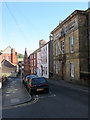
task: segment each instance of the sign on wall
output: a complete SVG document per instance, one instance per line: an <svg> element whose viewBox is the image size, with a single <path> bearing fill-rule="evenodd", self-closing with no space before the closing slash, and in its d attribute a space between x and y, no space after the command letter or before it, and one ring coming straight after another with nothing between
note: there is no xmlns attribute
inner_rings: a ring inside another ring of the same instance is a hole
<svg viewBox="0 0 90 120"><path fill-rule="evenodd" d="M58 38L67 34L71 32L78 27L77 16L75 19L70 22L66 22L62 27L63 28L61 28L55 33L54 34L54 40L58 39Z"/></svg>

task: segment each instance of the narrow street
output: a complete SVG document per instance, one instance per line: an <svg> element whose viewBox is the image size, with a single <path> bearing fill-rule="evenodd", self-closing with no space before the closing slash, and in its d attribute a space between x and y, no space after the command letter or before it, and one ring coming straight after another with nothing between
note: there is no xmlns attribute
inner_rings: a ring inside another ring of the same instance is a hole
<svg viewBox="0 0 90 120"><path fill-rule="evenodd" d="M0 20L2 30L0 29L1 33L0 52L0 118L5 119L21 118L21 120L27 118L62 118L71 118L89 119L89 102L90 90L89 92L90 86L90 0L84 2L72 1L74 2L66 1L41 1L37 1L31 2L27 1L23 2L22 1L18 2L18 0L14 2L11 0L13 2L4 1L0 2L1 22ZM38 94L33 94L36 92Z"/></svg>
<svg viewBox="0 0 90 120"><path fill-rule="evenodd" d="M88 92L84 92L83 90L75 89L73 89L69 87L65 87L64 85L59 85L61 86L54 84L50 83L50 80L49 82L50 90L48 94L42 93L43 94L34 95L30 96L24 87L24 85L21 85L21 80L19 79L14 79L8 81L3 88L3 93L2 91L3 97L3 104L2 117L5 118L88 118ZM12 93L10 93L10 88L12 85ZM7 92L8 90L9 88L9 93ZM6 97L8 98L6 101ZM18 81L18 85L17 83Z"/></svg>

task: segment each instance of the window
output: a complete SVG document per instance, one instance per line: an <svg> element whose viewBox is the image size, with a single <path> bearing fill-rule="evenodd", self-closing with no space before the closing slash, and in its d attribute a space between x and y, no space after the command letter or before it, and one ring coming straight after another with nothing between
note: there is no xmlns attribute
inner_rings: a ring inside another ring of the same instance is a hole
<svg viewBox="0 0 90 120"><path fill-rule="evenodd" d="M64 40L62 43L62 54L64 54Z"/></svg>
<svg viewBox="0 0 90 120"><path fill-rule="evenodd" d="M57 43L56 46L56 57L58 53L57 48Z"/></svg>
<svg viewBox="0 0 90 120"><path fill-rule="evenodd" d="M34 57L35 59L35 55L34 53Z"/></svg>
<svg viewBox="0 0 90 120"><path fill-rule="evenodd" d="M71 38L71 52L74 52L73 45L73 35Z"/></svg>
<svg viewBox="0 0 90 120"><path fill-rule="evenodd" d="M47 66L46 68L46 76L47 74Z"/></svg>
<svg viewBox="0 0 90 120"><path fill-rule="evenodd" d="M74 78L74 65L75 64L71 63L71 78Z"/></svg>
<svg viewBox="0 0 90 120"><path fill-rule="evenodd" d="M8 60L10 61L10 56L8 56Z"/></svg>
<svg viewBox="0 0 90 120"><path fill-rule="evenodd" d="M34 69L34 75L36 72L35 67Z"/></svg>
<svg viewBox="0 0 90 120"><path fill-rule="evenodd" d="M34 59L34 67L36 65L36 61Z"/></svg>
<svg viewBox="0 0 90 120"><path fill-rule="evenodd" d="M5 59L5 56L3 56L3 59Z"/></svg>
<svg viewBox="0 0 90 120"><path fill-rule="evenodd" d="M56 74L58 74L58 64L56 62Z"/></svg>

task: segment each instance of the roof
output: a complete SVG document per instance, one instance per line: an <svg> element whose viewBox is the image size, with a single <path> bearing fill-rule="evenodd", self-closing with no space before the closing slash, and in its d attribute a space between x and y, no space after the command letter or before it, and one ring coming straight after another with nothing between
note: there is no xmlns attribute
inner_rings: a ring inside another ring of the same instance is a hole
<svg viewBox="0 0 90 120"><path fill-rule="evenodd" d="M9 46L3 50L2 53L11 53L11 49L13 49Z"/></svg>
<svg viewBox="0 0 90 120"><path fill-rule="evenodd" d="M17 66L13 65L12 63L5 59L1 62L2 68L2 73L10 73L16 70Z"/></svg>

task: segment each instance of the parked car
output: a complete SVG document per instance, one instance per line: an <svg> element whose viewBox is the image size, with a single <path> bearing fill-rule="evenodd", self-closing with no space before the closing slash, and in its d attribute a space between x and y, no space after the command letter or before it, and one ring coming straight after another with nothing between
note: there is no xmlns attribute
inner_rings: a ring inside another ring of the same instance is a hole
<svg viewBox="0 0 90 120"><path fill-rule="evenodd" d="M45 92L48 93L49 92L49 88L48 81L44 78L46 77L35 77L37 78L33 77L35 78L30 78L30 80L28 82L28 90L31 95L35 93L41 92Z"/></svg>
<svg viewBox="0 0 90 120"><path fill-rule="evenodd" d="M25 84L26 74L23 78L22 83Z"/></svg>
<svg viewBox="0 0 90 120"><path fill-rule="evenodd" d="M28 82L30 79L31 78L37 77L37 75L28 75L28 77L27 75L24 83L26 88L27 88Z"/></svg>

